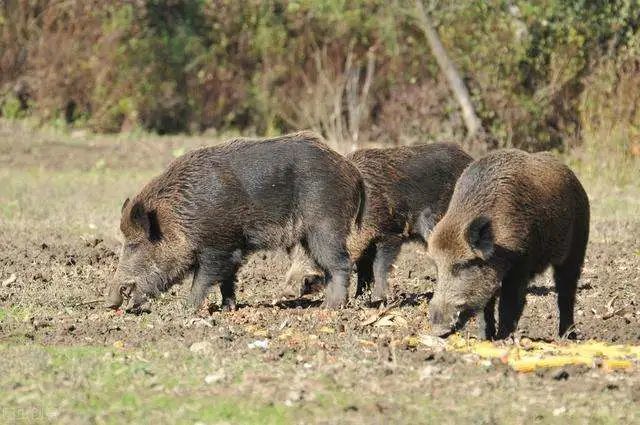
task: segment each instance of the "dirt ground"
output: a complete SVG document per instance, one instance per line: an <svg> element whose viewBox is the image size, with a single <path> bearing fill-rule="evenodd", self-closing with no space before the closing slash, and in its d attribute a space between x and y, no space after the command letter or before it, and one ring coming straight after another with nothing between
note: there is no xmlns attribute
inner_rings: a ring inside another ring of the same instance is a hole
<svg viewBox="0 0 640 425"><path fill-rule="evenodd" d="M123 419L136 422L221 423L626 423L640 422L640 364L625 372L606 372L598 368L568 367L521 374L498 362L482 363L476 357L409 343L410 338L428 334L427 311L436 275L421 245L406 245L391 272L393 319L383 323L366 320L379 312L362 300L352 300L347 308L330 312L319 307L322 298L297 299L282 281L289 262L282 252L259 252L248 257L238 276L238 311L229 313L215 309L208 318L193 315L183 305L189 278L152 304L151 312L140 315L123 314L104 309L100 298L117 264L119 207L122 201L175 156L195 146L212 142L205 138L99 137L78 133L35 132L16 125L5 124L0 132L0 401L0 422L121 423ZM583 175L595 212L585 267L580 281L576 311L576 325L581 338L640 346L640 195L637 176L632 181L599 183L596 177ZM548 273L532 283L518 335L532 339L555 340L557 325L556 295ZM209 297L216 306L220 298L217 291Z"/></svg>

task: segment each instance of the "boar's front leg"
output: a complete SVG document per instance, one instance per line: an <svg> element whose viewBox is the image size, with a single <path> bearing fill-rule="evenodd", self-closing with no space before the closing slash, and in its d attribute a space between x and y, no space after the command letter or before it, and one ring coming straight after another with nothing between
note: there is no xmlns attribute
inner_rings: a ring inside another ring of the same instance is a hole
<svg viewBox="0 0 640 425"><path fill-rule="evenodd" d="M496 331L495 322L495 308L496 296L492 297L483 310L478 316L478 332L477 337L480 339L494 340Z"/></svg>
<svg viewBox="0 0 640 425"><path fill-rule="evenodd" d="M223 299L223 307L226 305L235 305L235 295L234 291L235 273L237 266L233 260L231 255L222 254L208 250L204 250L198 257L198 262L195 267L193 280L188 300L189 305L196 310L201 307L212 286L218 282L221 286L221 291Z"/></svg>
<svg viewBox="0 0 640 425"><path fill-rule="evenodd" d="M499 317L497 339L504 339L510 336L516 329L524 308L526 300L526 290L529 273L522 270L515 269L503 279L502 286L500 293L499 307L498 311Z"/></svg>
<svg viewBox="0 0 640 425"><path fill-rule="evenodd" d="M402 241L398 238L390 238L385 240L381 241L376 244L376 254L374 262L374 276L375 280L372 298L372 302L382 302L386 304L388 288L387 276L389 269L399 253Z"/></svg>
<svg viewBox="0 0 640 425"><path fill-rule="evenodd" d="M221 296L222 298L221 307L223 311L236 311L235 283L236 277L234 272L231 276L229 276L222 280L220 287Z"/></svg>

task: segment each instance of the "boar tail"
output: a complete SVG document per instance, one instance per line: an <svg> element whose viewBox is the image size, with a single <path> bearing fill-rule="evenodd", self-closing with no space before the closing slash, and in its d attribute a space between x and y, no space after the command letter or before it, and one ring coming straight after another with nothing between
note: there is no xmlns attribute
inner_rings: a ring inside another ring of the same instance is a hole
<svg viewBox="0 0 640 425"><path fill-rule="evenodd" d="M364 182L361 177L358 182L359 202L357 213L355 220L355 224L359 230L362 229L363 219L365 214L366 204L366 191Z"/></svg>

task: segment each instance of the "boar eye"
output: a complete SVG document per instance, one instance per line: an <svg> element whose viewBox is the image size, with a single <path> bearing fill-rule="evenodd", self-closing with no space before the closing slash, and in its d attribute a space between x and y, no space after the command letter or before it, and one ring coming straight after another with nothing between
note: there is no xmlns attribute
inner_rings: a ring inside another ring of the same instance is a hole
<svg viewBox="0 0 640 425"><path fill-rule="evenodd" d="M120 287L120 294L125 297L130 297L132 290L132 285L123 285L121 286Z"/></svg>
<svg viewBox="0 0 640 425"><path fill-rule="evenodd" d="M134 242L132 243L128 243L126 246L127 249L132 251L136 249L140 244L138 242Z"/></svg>

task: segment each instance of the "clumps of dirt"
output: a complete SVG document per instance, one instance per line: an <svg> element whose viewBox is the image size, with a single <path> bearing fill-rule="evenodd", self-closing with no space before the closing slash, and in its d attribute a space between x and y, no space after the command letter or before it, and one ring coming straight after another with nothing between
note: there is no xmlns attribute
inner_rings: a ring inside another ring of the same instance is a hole
<svg viewBox="0 0 640 425"><path fill-rule="evenodd" d="M334 312L319 308L322 298L297 299L294 288L286 287L283 277L288 266L288 256L279 252L260 252L249 257L237 276L239 311L226 314L213 307L210 317L198 318L183 305L190 279L152 303L152 312L138 316L105 310L102 304L103 292L116 267L118 244L95 237L71 238L61 235L34 238L28 235L13 235L0 238L0 304L4 317L0 325L1 337L26 337L42 343L71 344L111 344L122 339L131 345L177 339L186 345L203 338L212 338L228 349L235 344L245 345L253 338L268 338L272 345L288 350L297 347L296 340L307 341L309 335L316 335L318 343L337 351L344 347L375 344L386 339L399 341L428 331L427 311L435 280L435 271L421 245L410 245L404 248L390 275L392 317L364 324L373 315L379 314L379 310L370 307L366 298L352 300L347 308ZM576 310L577 328L582 338L614 342L637 343L640 338L640 309L636 298L640 288L640 278L635 272L640 266L640 260L633 242L607 243L595 241L590 246L584 272L579 286ZM528 296L528 302L518 333L530 339L556 339L557 319L556 295L549 274L535 280ZM220 301L218 291L215 287L211 299L214 304Z"/></svg>
<svg viewBox="0 0 640 425"><path fill-rule="evenodd" d="M578 288L575 312L577 332L580 338L625 343L637 343L640 339L640 301L638 297L640 286L640 276L637 272L640 268L640 257L637 250L638 242L632 239L620 241L592 241L588 247L587 256ZM523 318L520 323L519 334L535 339L552 339L555 335L557 323L556 295L553 286L551 273L547 272L533 283L529 290L528 301ZM636 224L633 230L636 234L640 234L640 225Z"/></svg>
<svg viewBox="0 0 640 425"><path fill-rule="evenodd" d="M0 285L0 300L10 308L28 308L34 311L41 307L47 309L59 309L85 301L89 298L101 297L101 291L106 281L115 269L117 258L114 246L94 237L67 241L59 237L54 237L44 240L32 241L26 238L17 238L0 241L4 255L0 257L0 276L5 277L2 282L7 282L8 277L15 276L12 282Z"/></svg>

